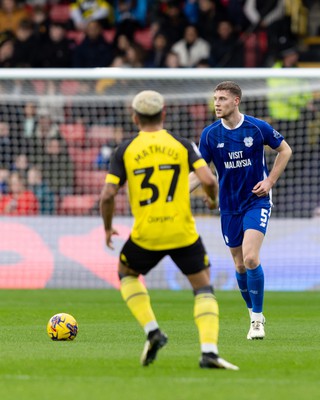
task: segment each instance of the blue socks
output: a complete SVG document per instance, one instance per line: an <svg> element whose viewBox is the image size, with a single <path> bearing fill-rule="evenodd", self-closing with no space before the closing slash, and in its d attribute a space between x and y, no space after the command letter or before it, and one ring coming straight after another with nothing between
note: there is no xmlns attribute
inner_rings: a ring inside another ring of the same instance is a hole
<svg viewBox="0 0 320 400"><path fill-rule="evenodd" d="M264 289L264 273L260 264L258 267L253 270L248 269L245 273L241 274L236 271L236 278L238 283L239 289L243 298L246 303L248 309L252 309L253 312L257 313L261 313L263 309Z"/></svg>
<svg viewBox="0 0 320 400"><path fill-rule="evenodd" d="M240 274L240 273L236 271L236 277L238 284L239 289L242 296L245 302L246 302L247 308L251 309L252 308L252 304L250 295L248 290L247 279L247 272Z"/></svg>
<svg viewBox="0 0 320 400"><path fill-rule="evenodd" d="M247 286L249 294L251 299L252 305L252 312L257 313L261 313L263 309L264 289L264 273L260 264L258 267L252 270L247 269Z"/></svg>

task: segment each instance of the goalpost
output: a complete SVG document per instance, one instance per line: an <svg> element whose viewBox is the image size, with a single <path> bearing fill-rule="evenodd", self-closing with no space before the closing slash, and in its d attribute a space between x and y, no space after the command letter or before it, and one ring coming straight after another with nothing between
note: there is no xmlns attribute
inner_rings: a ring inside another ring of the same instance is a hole
<svg viewBox="0 0 320 400"><path fill-rule="evenodd" d="M131 120L130 111L131 100L138 91L148 89L159 90L165 96L167 113L166 128L197 143L203 127L214 120L212 97L213 87L223 80L234 80L243 88L242 112L266 120L282 133L293 149L293 156L285 172L273 190L274 207L268 232L261 255L266 275L266 288L270 290L307 290L320 288L319 251L320 235L320 167L319 163L320 127L320 69L137 69L97 68L92 70L82 69L0 69L0 189L1 239L0 288L80 287L103 288L118 287L116 267L119 250L129 233L132 220L125 188L121 189L116 202L116 223L120 233L114 253L106 249L98 205L99 195L109 163L110 155L117 144L137 132ZM218 213L208 211L203 203L201 189L191 194L192 206L199 229L210 255L213 284L219 289L232 289L236 286L231 258L221 236ZM177 274L170 260L165 259L158 268L147 277L148 287L177 289L188 287L187 282ZM31 191L36 198L27 210L17 209L16 199L11 197L11 190ZM275 153L266 148L267 162L271 167Z"/></svg>

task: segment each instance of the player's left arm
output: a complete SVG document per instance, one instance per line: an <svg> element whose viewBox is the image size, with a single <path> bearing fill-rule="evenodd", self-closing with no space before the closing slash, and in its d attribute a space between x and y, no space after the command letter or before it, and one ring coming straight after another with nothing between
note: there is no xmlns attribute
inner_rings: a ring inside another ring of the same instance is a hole
<svg viewBox="0 0 320 400"><path fill-rule="evenodd" d="M189 175L189 189L190 193L194 191L195 189L201 185L201 181L200 180L197 176L193 170Z"/></svg>
<svg viewBox="0 0 320 400"><path fill-rule="evenodd" d="M205 159L208 165L210 164L211 159L209 154L210 154L207 148L207 144L205 138L206 133L206 129L204 129L201 135L199 146L199 149L196 148L195 144L193 144L193 147L199 156ZM190 193L194 191L195 189L201 185L201 181L197 175L193 170L189 175L189 187Z"/></svg>
<svg viewBox="0 0 320 400"><path fill-rule="evenodd" d="M252 191L255 194L259 197L267 196L270 190L274 185L277 181L286 167L290 158L292 154L291 148L285 140L283 140L280 145L280 146L275 149L278 153L276 157L275 161L268 177L261 181L257 183L254 187Z"/></svg>

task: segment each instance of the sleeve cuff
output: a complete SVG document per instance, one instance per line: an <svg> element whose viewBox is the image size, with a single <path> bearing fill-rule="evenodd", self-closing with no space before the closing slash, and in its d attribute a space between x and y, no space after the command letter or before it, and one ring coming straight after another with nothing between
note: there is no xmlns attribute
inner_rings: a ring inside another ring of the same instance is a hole
<svg viewBox="0 0 320 400"><path fill-rule="evenodd" d="M195 170L201 167L207 166L207 164L205 160L201 158L202 159L199 159L192 164L192 166L194 169Z"/></svg>
<svg viewBox="0 0 320 400"><path fill-rule="evenodd" d="M110 183L112 184L119 185L120 181L120 178L117 176L113 175L109 173L110 174L107 174L105 179L105 183Z"/></svg>

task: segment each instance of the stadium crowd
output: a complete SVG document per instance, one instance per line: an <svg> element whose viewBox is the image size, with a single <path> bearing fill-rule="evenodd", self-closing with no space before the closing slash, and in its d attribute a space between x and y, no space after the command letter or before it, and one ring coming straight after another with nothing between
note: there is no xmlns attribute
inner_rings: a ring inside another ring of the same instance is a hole
<svg viewBox="0 0 320 400"><path fill-rule="evenodd" d="M262 0L109 0L82 1L0 0L0 68L88 68L92 67L155 68L179 68L256 67L296 67L299 61L320 61L320 54L315 46L311 51L300 45L307 34L318 35L318 18L310 27L307 11L317 7L317 0L274 0L266 2ZM102 106L60 103L60 95L71 94L79 95L111 93L113 83L110 79L96 82L22 81L9 82L0 80L0 93L47 95L56 95L54 104L31 101L20 101L8 103L3 98L0 102L0 215L73 214L98 213L98 199L105 173L108 168L111 151L134 129L125 104L117 105L111 113ZM177 122L183 132L193 132L193 140L212 117L211 107L194 104L190 106L180 105L178 113L173 104L167 107L167 128L174 131ZM281 122L281 107L270 105L269 116ZM122 213L129 213L124 191L117 205ZM307 98L301 109L307 109L312 99ZM272 117L272 109L278 114Z"/></svg>
<svg viewBox="0 0 320 400"><path fill-rule="evenodd" d="M37 67L41 68L82 67L146 67L150 68L203 67L256 67L271 66L281 51L298 44L299 39L308 36L308 12L319 3L311 0L273 0L268 2L257 0L95 0L88 1L80 0L69 1L61 0L30 0L26 1L12 0L1 0L0 17L0 67ZM312 54L304 48L301 52L310 58Z"/></svg>

